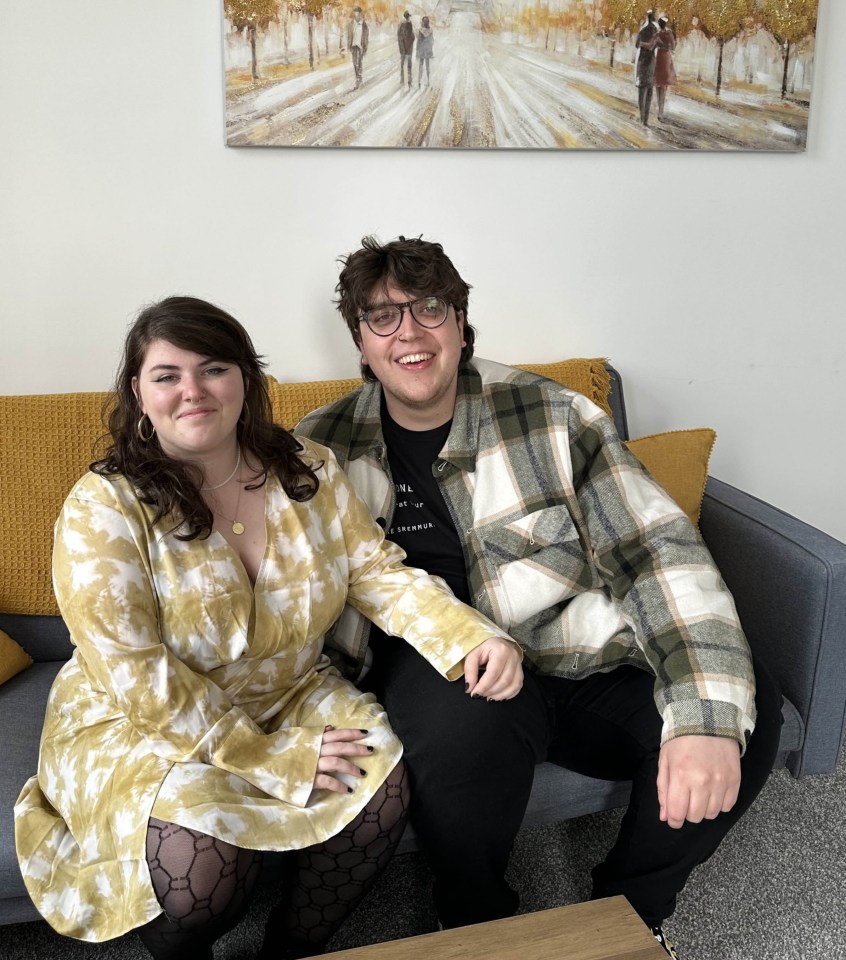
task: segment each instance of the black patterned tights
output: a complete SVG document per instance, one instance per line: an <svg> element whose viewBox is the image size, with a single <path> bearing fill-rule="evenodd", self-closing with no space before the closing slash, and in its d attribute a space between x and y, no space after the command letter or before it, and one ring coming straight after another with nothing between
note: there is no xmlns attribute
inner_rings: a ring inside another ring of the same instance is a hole
<svg viewBox="0 0 846 960"><path fill-rule="evenodd" d="M295 879L290 898L284 899L271 911L259 960L290 960L322 953L324 945L376 880L392 856L405 828L409 799L408 780L404 764L401 760L359 815L337 834L321 844L304 849L296 854Z"/></svg>
<svg viewBox="0 0 846 960"><path fill-rule="evenodd" d="M380 874L392 855L405 827L409 797L404 764L400 762L358 816L330 840L295 853L295 872L291 894L271 911L260 957L281 960L321 953L324 945ZM150 818L147 837L147 857L153 888L164 912L136 932L155 960L213 960L212 944L244 917L262 864L261 852L241 849L199 832Z"/></svg>
<svg viewBox="0 0 846 960"><path fill-rule="evenodd" d="M150 818L147 834L146 855L154 891L165 912L137 931L143 943L156 960L170 960L178 957L187 960L211 960L213 942L237 924L245 913L263 860L259 851L244 850L191 829Z"/></svg>

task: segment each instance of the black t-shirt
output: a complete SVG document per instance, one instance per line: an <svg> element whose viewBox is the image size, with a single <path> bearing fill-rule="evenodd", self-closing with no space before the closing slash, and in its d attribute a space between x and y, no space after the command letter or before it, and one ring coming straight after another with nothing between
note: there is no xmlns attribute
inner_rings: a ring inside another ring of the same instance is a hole
<svg viewBox="0 0 846 960"><path fill-rule="evenodd" d="M386 536L406 551L408 565L422 568L444 579L456 595L465 602L469 602L465 563L460 541L450 514L433 473L433 467L449 433L451 421L431 430L414 431L403 428L394 421L383 406L382 421L390 468L395 488L396 506L391 527L386 530Z"/></svg>
<svg viewBox="0 0 846 960"><path fill-rule="evenodd" d="M433 473L434 465L450 431L452 420L432 430L414 431L403 428L390 417L383 399L381 417L390 469L395 488L396 506L391 526L385 532L387 538L402 547L407 553L406 565L421 568L444 579L458 598L467 603L471 602L462 547L453 521ZM371 631L371 643L378 655L384 641L393 644L375 625Z"/></svg>

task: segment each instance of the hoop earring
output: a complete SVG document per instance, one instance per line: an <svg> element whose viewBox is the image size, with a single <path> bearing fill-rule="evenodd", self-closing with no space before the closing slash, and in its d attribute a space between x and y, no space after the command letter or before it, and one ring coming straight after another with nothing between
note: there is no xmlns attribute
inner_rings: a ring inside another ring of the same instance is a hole
<svg viewBox="0 0 846 960"><path fill-rule="evenodd" d="M148 436L144 436L142 426L145 419L149 420L147 415L144 413L138 421L136 429L138 437L142 442L146 443L152 440L156 432L155 428L150 420L151 429Z"/></svg>

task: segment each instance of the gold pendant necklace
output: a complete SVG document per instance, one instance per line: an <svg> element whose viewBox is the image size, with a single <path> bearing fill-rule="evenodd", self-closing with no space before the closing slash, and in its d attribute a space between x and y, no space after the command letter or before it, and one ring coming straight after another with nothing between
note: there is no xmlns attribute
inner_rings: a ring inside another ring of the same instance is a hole
<svg viewBox="0 0 846 960"><path fill-rule="evenodd" d="M242 483L239 478L236 482L238 491L234 513L234 517L230 518L224 515L218 510L217 513L224 519L231 524L231 530L234 535L241 536L245 531L245 526L241 521L237 519L239 509L242 490ZM208 489L218 489L230 481L234 477L234 473L222 484ZM236 472L241 460L241 452L239 447L238 454L238 462L236 465Z"/></svg>
<svg viewBox="0 0 846 960"><path fill-rule="evenodd" d="M231 522L231 527L232 533L239 536L243 534L245 530L245 527L243 523L237 519L239 508L242 489L242 485L240 481L236 481L238 488L238 492L236 500L236 504L234 513L235 515ZM230 518L224 518L229 520Z"/></svg>

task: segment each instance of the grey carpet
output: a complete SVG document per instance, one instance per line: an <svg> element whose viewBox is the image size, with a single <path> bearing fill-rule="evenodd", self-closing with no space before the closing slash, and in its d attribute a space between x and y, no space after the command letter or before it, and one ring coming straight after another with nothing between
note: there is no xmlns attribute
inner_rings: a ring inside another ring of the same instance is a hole
<svg viewBox="0 0 846 960"><path fill-rule="evenodd" d="M715 856L694 873L667 928L683 960L846 960L846 755L841 757L836 775L793 780L784 770L774 773L753 807L729 835ZM612 842L620 814L619 810L525 831L519 836L511 862L509 879L520 891L525 912L585 900L589 891L589 870ZM398 856L330 944L338 950L428 932L435 928L428 870L420 854ZM0 960L145 960L147 955L134 934L106 944L90 945L58 937L42 922L0 927ZM216 945L216 960L249 960L258 948L263 920L276 895L272 885L261 886L247 920Z"/></svg>

